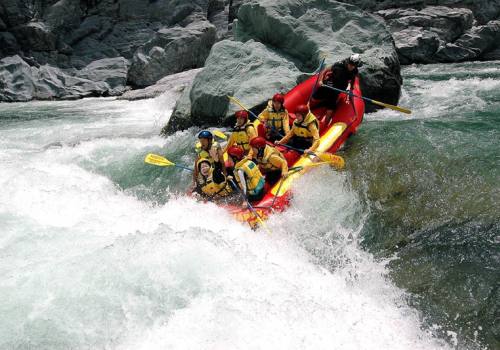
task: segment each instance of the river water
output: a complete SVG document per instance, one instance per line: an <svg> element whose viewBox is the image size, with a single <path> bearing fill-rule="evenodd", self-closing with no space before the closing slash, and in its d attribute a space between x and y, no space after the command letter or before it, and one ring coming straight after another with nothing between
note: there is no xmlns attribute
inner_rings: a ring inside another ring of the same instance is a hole
<svg viewBox="0 0 500 350"><path fill-rule="evenodd" d="M401 104L414 110L410 117L386 110L367 115L357 135L352 136L340 153L346 158L346 170L338 173L328 168L314 169L296 184L290 209L269 219L270 235L263 230L253 231L214 205L199 203L182 195L191 175L176 168L159 168L142 163L147 152L159 153L180 164L192 164L195 128L164 138L157 136L175 103L166 96L131 102L108 99L0 104L0 349L349 349L494 349L500 347L500 247L500 62L409 66L403 70L404 86Z"/></svg>

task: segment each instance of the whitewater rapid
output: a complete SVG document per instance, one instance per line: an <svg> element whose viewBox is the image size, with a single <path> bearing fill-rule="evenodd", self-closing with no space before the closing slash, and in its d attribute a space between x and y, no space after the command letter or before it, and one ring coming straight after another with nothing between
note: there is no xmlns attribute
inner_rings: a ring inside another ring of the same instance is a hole
<svg viewBox="0 0 500 350"><path fill-rule="evenodd" d="M271 236L262 230L254 232L214 205L198 203L182 195L182 189L189 181L189 175L174 169L144 169L143 156L150 151L174 155L177 161L191 161L193 156L183 154L190 151L195 131L184 131L165 139L157 136L175 102L161 97L151 100L130 102L107 99L91 99L73 102L41 102L0 106L11 110L12 118L0 120L0 312L0 349L298 349L435 349L449 347L423 326L422 315L408 305L406 294L390 281L385 264L360 248L358 235L366 217L363 201L351 188L346 174L324 169L313 171L296 184L297 193L289 210L270 219Z"/></svg>

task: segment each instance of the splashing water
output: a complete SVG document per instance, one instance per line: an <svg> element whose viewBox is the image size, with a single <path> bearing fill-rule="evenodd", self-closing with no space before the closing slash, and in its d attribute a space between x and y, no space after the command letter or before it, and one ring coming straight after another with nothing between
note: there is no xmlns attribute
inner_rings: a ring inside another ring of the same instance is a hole
<svg viewBox="0 0 500 350"><path fill-rule="evenodd" d="M0 113L0 185L0 312L0 348L75 349L100 348L118 349L255 348L302 349L332 348L353 349L425 349L448 348L448 344L437 336L405 292L390 279L392 256L375 256L362 246L375 209L370 204L370 185L356 180L349 172L337 173L327 168L315 169L295 184L292 205L286 212L272 216L269 222L272 236L261 230L255 232L237 222L224 210L212 204L198 203L183 194L191 175L172 168L156 168L142 163L147 152L160 153L179 163L191 164L195 130L177 133L165 139L156 136L169 115L173 102L160 97L153 100L129 102L106 99L91 99L73 102L40 102L2 106ZM392 113L385 111L368 117L368 124L392 122ZM357 148L350 144L345 153L357 157Z"/></svg>

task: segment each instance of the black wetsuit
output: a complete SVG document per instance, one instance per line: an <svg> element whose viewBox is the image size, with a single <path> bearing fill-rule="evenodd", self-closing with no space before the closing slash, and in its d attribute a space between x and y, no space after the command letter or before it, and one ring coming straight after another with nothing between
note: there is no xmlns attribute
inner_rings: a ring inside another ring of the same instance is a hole
<svg viewBox="0 0 500 350"><path fill-rule="evenodd" d="M323 84L343 90L347 89L350 82L352 87L358 73L358 69L357 67L350 72L347 67L348 59L345 60L337 62L332 66L330 75L327 80L324 81ZM317 107L323 106L329 109L335 109L338 96L340 92L324 87L319 87L313 95L313 98L320 101Z"/></svg>

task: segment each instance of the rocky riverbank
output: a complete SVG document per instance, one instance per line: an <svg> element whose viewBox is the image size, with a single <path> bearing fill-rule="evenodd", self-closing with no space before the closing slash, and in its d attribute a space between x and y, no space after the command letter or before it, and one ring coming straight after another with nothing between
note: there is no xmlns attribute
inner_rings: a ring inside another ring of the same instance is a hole
<svg viewBox="0 0 500 350"><path fill-rule="evenodd" d="M34 99L71 99L92 96L118 96L131 89L152 86L166 76L195 68L204 67L180 97L166 131L170 132L194 125L226 124L235 107L229 105L225 94L237 95L252 106L262 103L277 90L286 91L313 72L319 62L322 53L326 53L329 64L354 52L360 52L367 63L361 71L364 94L391 103L397 103L401 86L400 64L447 62L500 59L500 0L468 1L445 0L431 1L389 1L375 2L359 0L342 1L292 0L196 0L188 2L173 0L4 0L0 5L0 101L26 101ZM145 92L130 92L123 96L147 96L162 89L153 87Z"/></svg>

